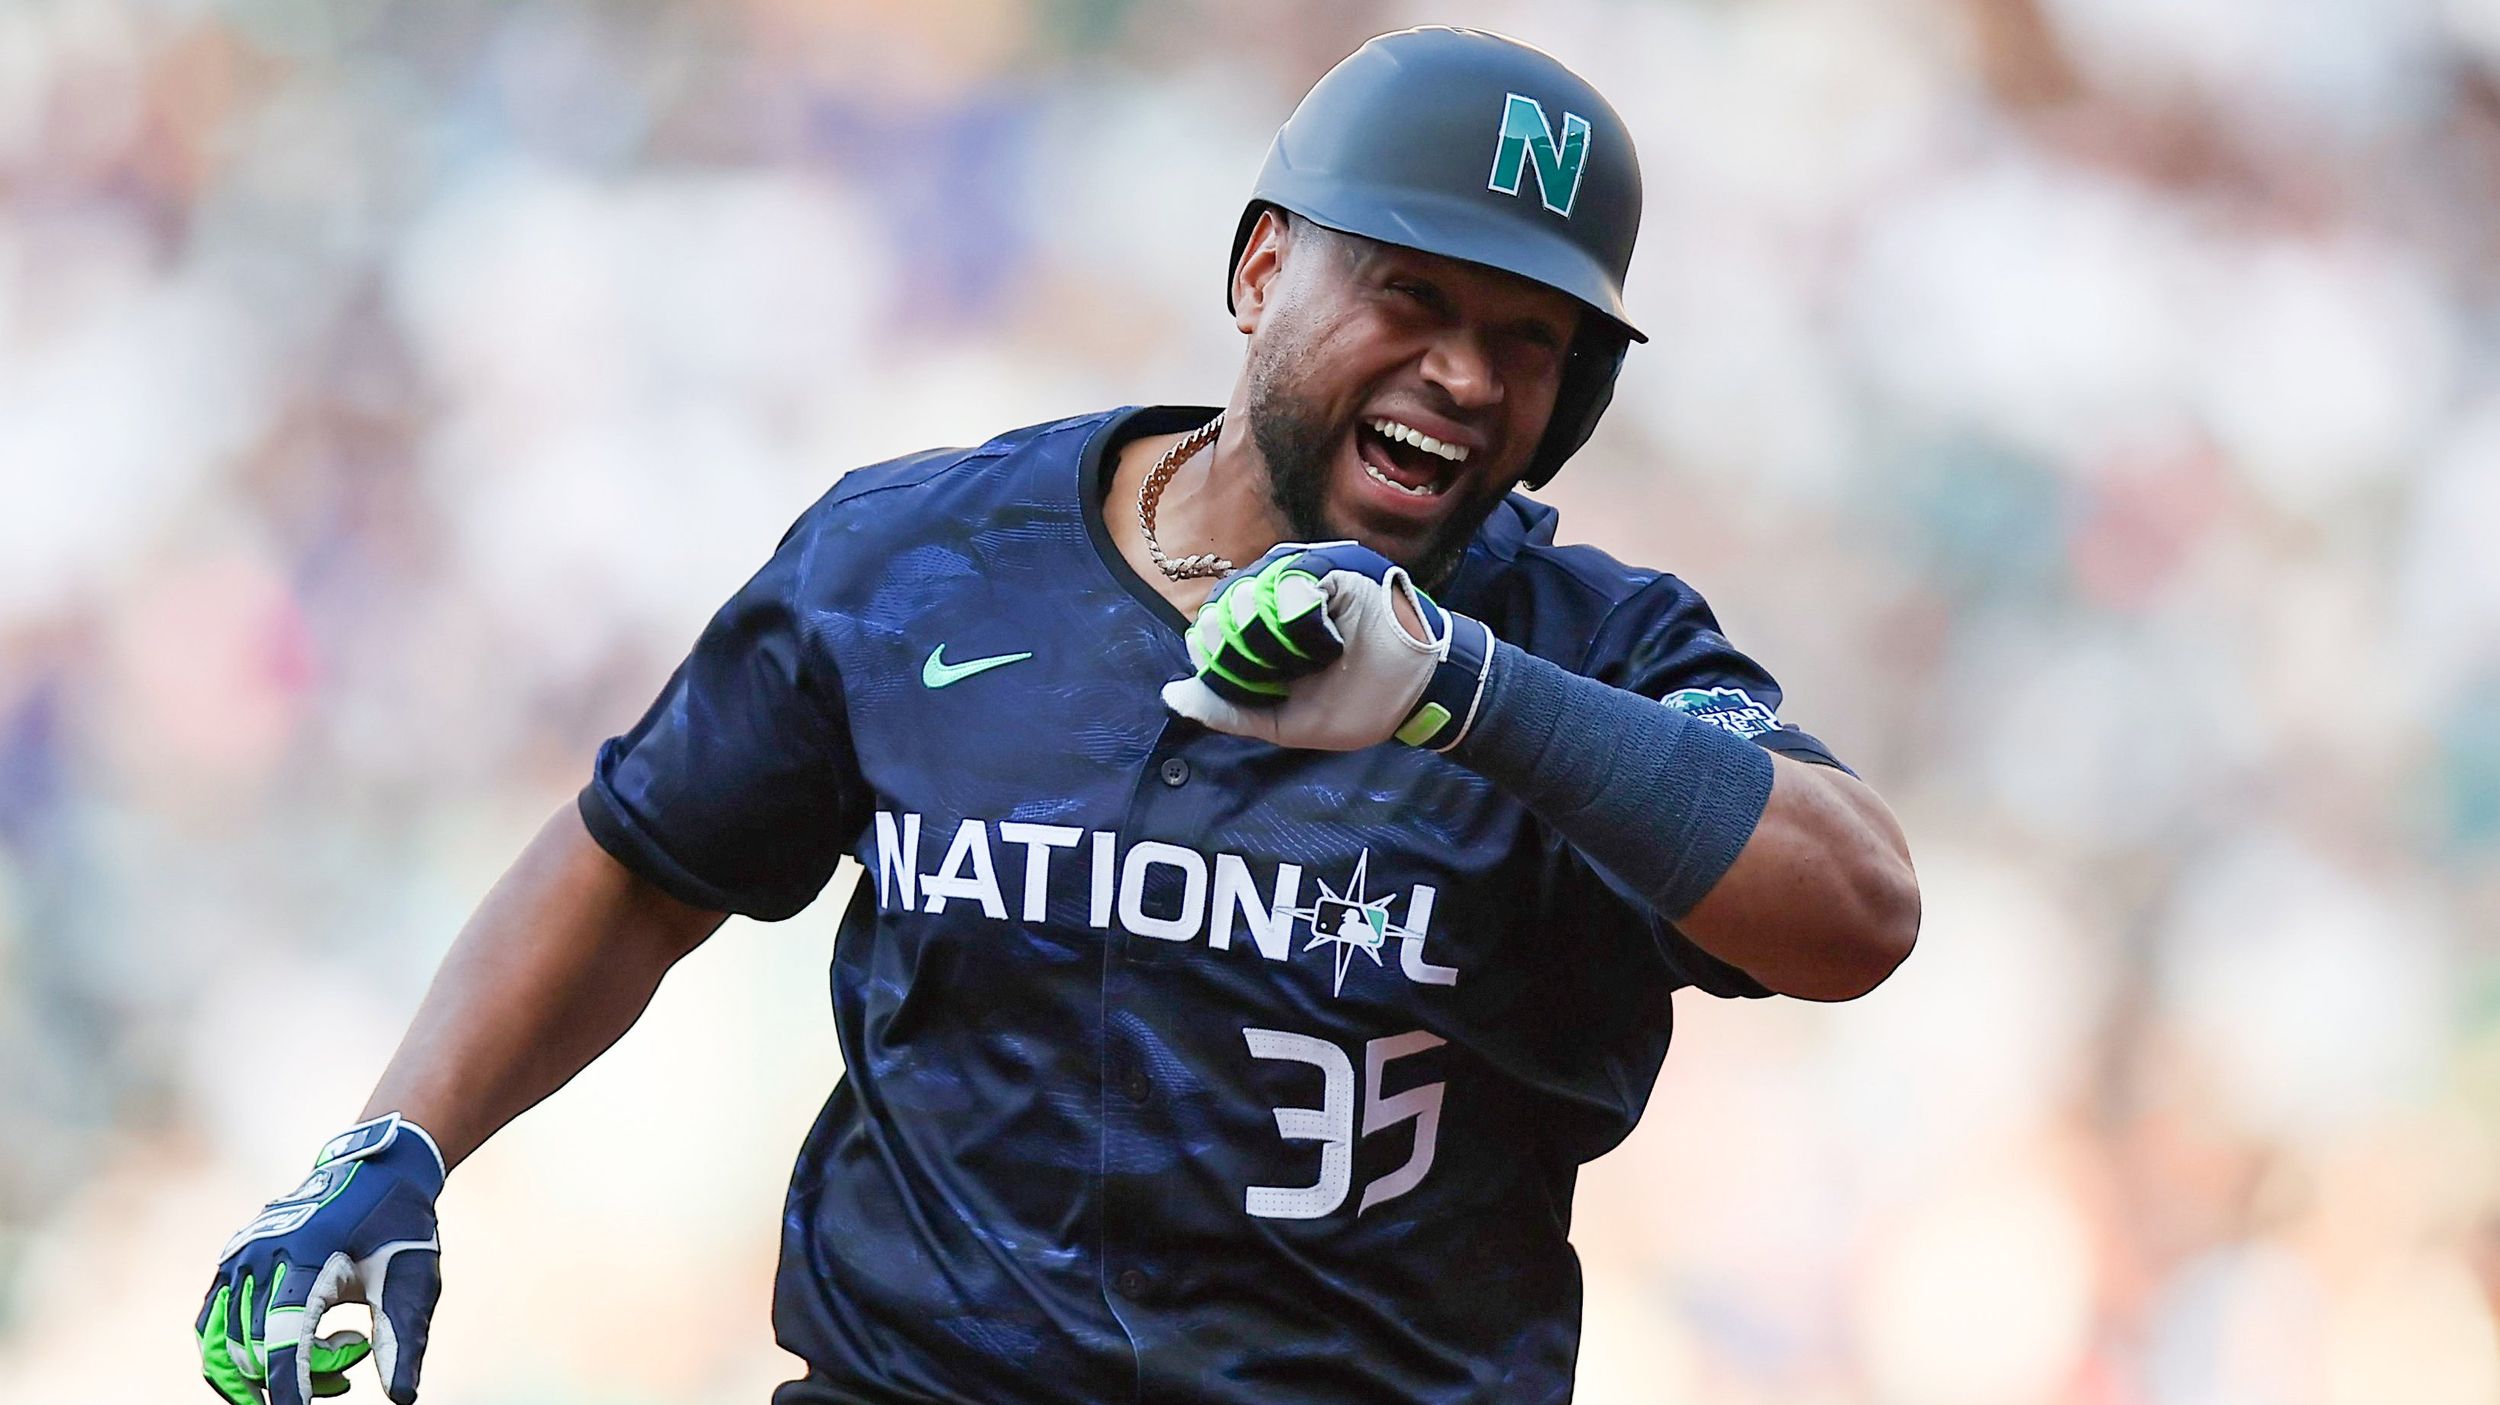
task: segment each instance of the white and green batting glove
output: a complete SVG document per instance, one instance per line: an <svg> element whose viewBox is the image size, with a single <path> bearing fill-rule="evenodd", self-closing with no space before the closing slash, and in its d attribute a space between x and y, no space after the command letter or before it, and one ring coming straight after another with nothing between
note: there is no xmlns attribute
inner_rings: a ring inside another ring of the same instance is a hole
<svg viewBox="0 0 2500 1405"><path fill-rule="evenodd" d="M195 1326L203 1377L231 1405L290 1405L347 1391L346 1370L372 1352L389 1398L404 1405L416 1399L418 1373L440 1284L435 1202L445 1179L444 1164L430 1136L393 1113L352 1128L325 1144L307 1181L271 1203L228 1242ZM353 1331L316 1336L317 1324L330 1306L359 1301L373 1306L373 1343Z"/></svg>
<svg viewBox="0 0 2500 1405"><path fill-rule="evenodd" d="M1170 710L1214 729L1299 749L1348 751L1393 740L1446 751L1464 736L1481 702L1495 641L1483 623L1443 609L1415 586L1403 568L1356 542L1284 543L1218 585L1187 634L1195 674L1166 684L1161 694ZM1410 632L1396 610L1401 597L1411 605L1424 633Z"/></svg>

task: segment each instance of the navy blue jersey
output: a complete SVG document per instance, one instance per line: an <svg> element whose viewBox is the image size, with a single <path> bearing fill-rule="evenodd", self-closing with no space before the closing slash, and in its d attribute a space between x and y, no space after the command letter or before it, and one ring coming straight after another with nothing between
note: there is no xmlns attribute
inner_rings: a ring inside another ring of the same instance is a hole
<svg viewBox="0 0 2500 1405"><path fill-rule="evenodd" d="M1580 1275L1567 1235L1576 1167L1620 1142L1640 1115L1668 1045L1675 988L1757 997L1764 988L1696 947L1483 778L1440 756L1389 744L1347 754L1282 750L1173 717L1158 689L1189 670L1181 616L1126 566L1103 525L1101 498L1122 441L1202 424L1213 409L1177 407L1094 414L850 473L792 527L768 565L721 610L646 717L602 748L580 811L618 859L689 903L773 920L801 910L849 852L867 871L840 926L830 984L846 1071L801 1151L787 1205L774 1322L812 1373L777 1399L916 1404L1566 1401L1579 1339ZM1441 597L1524 649L1807 759L1832 763L1820 742L1777 721L1778 687L1721 635L1701 598L1675 578L1552 541L1552 510L1515 496L1496 509Z"/></svg>

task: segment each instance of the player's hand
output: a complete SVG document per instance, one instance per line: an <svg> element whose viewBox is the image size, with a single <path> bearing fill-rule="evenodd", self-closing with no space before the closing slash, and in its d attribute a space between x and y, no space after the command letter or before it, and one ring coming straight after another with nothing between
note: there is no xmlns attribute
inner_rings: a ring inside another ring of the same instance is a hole
<svg viewBox="0 0 2500 1405"><path fill-rule="evenodd" d="M220 1397L237 1405L290 1405L347 1391L346 1369L372 1352L389 1397L403 1405L416 1399L419 1368L440 1284L435 1202L445 1179L444 1165L429 1135L391 1113L351 1129L324 1146L307 1181L271 1203L226 1244L218 1272L195 1325L203 1375ZM373 1305L373 1342L354 1332L314 1335L323 1313L343 1301Z"/></svg>
<svg viewBox="0 0 2500 1405"><path fill-rule="evenodd" d="M1161 695L1173 711L1221 731L1304 749L1353 750L1391 740L1445 749L1463 735L1479 701L1492 650L1492 634L1479 622L1444 610L1416 587L1404 569L1356 542L1284 543L1218 585L1187 634L1195 674L1166 685Z"/></svg>

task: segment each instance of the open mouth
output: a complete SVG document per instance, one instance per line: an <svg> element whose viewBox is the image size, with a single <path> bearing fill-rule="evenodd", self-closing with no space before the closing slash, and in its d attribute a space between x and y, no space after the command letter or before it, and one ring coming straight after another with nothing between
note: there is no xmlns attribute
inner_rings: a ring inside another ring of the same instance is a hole
<svg viewBox="0 0 2500 1405"><path fill-rule="evenodd" d="M1393 419L1375 417L1361 422L1356 431L1358 456L1367 476L1409 497L1432 498L1445 493L1470 452L1463 446L1444 443Z"/></svg>

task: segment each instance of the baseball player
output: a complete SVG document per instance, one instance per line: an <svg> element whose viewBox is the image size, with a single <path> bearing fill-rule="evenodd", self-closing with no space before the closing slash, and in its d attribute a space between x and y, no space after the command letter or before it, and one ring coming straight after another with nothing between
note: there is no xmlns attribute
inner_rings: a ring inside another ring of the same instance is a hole
<svg viewBox="0 0 2500 1405"><path fill-rule="evenodd" d="M1621 298L1641 203L1632 141L1605 99L1546 53L1484 32L1423 28L1375 38L1321 79L1278 133L1238 228L1227 293L1247 354L1224 406L1129 407L850 472L719 612L641 721L600 748L588 786L546 824L461 933L359 1123L230 1242L196 1326L205 1375L235 1405L335 1393L369 1351L394 1401L413 1400L443 1258L433 1205L448 1169L604 1050L636 1019L665 971L734 913L777 922L809 905L847 852L866 870L841 924L829 981L846 1069L799 1154L784 1215L775 1331L807 1368L776 1405L1056 1405L1566 1401L1573 1389L1581 1280L1568 1238L1575 1171L1635 1125L1670 1041L1673 990L1847 1000L1881 982L1913 945L1919 904L1901 832L1872 791L1779 712L1781 693L1681 580L1554 541L1555 514L1511 490L1545 483L1591 433L1635 331ZM374 1334L315 1334L330 1305L370 1302Z"/></svg>

